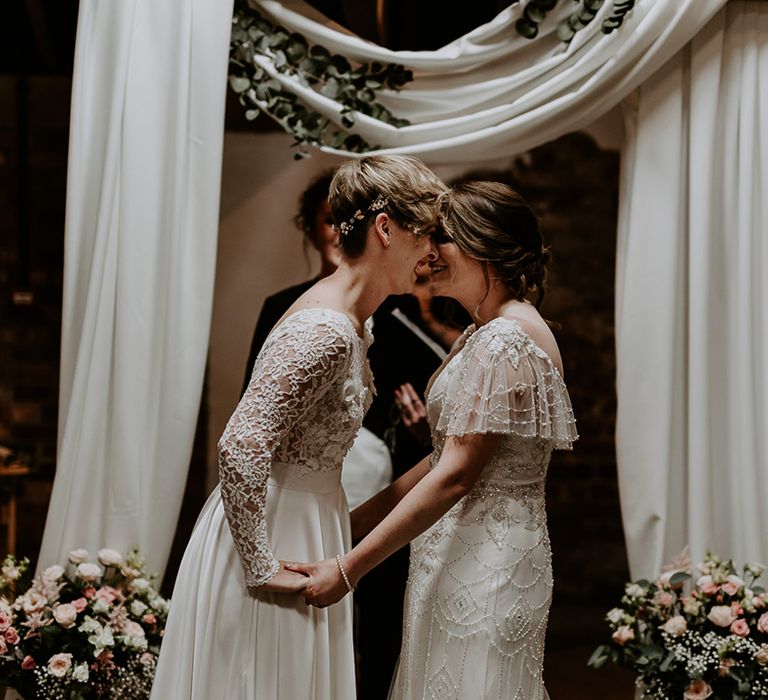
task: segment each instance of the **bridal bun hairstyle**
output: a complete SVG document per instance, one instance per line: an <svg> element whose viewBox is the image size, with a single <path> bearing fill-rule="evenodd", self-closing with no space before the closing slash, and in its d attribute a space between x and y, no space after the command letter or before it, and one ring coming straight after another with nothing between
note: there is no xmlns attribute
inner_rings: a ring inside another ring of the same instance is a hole
<svg viewBox="0 0 768 700"><path fill-rule="evenodd" d="M339 232L339 244L343 254L349 258L359 257L364 251L369 227L378 213L385 212L398 224L418 236L426 235L435 224L439 197L446 191L446 186L424 163L415 157L393 155L389 156L369 156L348 161L339 166L330 186L329 199L335 226Z"/></svg>
<svg viewBox="0 0 768 700"><path fill-rule="evenodd" d="M440 223L446 235L465 255L482 263L488 290L491 283L491 275L508 289L514 299L521 301L531 293L536 291L535 304L537 309L541 306L545 293L546 269L551 256L544 245L537 217L523 197L506 184L492 181L470 181L457 185L442 196L439 206Z"/></svg>

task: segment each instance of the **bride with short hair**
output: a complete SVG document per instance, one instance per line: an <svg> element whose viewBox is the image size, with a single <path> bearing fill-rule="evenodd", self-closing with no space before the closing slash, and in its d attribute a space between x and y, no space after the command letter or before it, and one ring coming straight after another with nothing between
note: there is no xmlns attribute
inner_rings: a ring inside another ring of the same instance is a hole
<svg viewBox="0 0 768 700"><path fill-rule="evenodd" d="M352 700L356 697L351 600L328 609L307 606L300 594L308 577L285 569L285 560L331 558L350 549L349 516L339 477L343 458L353 441L371 397L372 386L366 355L371 338L365 321L388 295L412 292L419 268L437 256L429 231L443 184L418 159L401 156L365 157L340 166L331 184L330 202L335 223L339 230L342 260L336 272L315 284L290 307L266 340L256 360L249 385L218 443L220 483L202 509L180 566L152 693L153 700Z"/></svg>

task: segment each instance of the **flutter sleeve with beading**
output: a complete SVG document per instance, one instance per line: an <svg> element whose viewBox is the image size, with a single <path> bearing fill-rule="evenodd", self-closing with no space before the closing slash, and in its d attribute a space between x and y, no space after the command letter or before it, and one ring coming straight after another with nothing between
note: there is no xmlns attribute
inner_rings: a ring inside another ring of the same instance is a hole
<svg viewBox="0 0 768 700"><path fill-rule="evenodd" d="M495 327L483 328L470 338L462 352L467 353L448 404L441 413L435 429L447 436L481 433L509 434L521 437L537 437L552 441L555 447L568 449L577 438L574 416L565 384L549 357L515 324L498 322Z"/></svg>
<svg viewBox="0 0 768 700"><path fill-rule="evenodd" d="M334 325L307 319L300 314L296 317L289 317L273 334L264 347L256 362L248 388L229 421L218 444L218 459L222 501L229 526L244 569L247 586L259 586L270 580L279 571L279 564L273 554L267 535L265 512L267 482L275 450L290 430L346 369L349 361L349 341Z"/></svg>

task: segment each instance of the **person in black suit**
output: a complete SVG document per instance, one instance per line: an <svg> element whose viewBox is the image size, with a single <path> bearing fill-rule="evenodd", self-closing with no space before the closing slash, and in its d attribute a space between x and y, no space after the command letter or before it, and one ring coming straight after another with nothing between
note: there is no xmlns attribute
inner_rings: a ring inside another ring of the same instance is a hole
<svg viewBox="0 0 768 700"><path fill-rule="evenodd" d="M396 397L402 386L408 384L418 397L422 397L428 381L445 355L445 348L458 334L453 323L442 321L431 310L442 308L439 302L430 301L423 287L421 295L390 296L373 315L374 341L369 351L369 359L377 393L363 422L364 427L386 443L391 457L394 480L427 455L431 448L424 420L404 421ZM361 579L355 595L356 611L356 647L358 659L358 697L367 700L385 700L401 646L403 600L408 571L409 547L405 547ZM254 331L242 391L247 387L256 358L269 333L293 302L319 279L334 272L339 262L338 233L333 229L327 197L333 170L318 175L299 198L299 209L294 221L304 234L305 244L312 245L321 255L321 269L316 277L278 292L265 300Z"/></svg>

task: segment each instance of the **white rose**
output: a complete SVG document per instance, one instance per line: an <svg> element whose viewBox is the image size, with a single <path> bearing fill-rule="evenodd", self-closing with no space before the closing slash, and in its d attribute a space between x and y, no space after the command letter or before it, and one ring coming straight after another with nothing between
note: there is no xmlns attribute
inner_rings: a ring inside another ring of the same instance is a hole
<svg viewBox="0 0 768 700"><path fill-rule="evenodd" d="M97 564L88 562L85 562L78 564L75 573L80 579L86 582L93 582L99 579L103 573L103 569Z"/></svg>
<svg viewBox="0 0 768 700"><path fill-rule="evenodd" d="M676 636L681 636L687 631L687 624L685 618L682 616L678 615L669 619L665 624L661 626L661 629L671 635Z"/></svg>
<svg viewBox="0 0 768 700"><path fill-rule="evenodd" d="M128 620L123 626L123 634L128 637L139 638L145 637L145 632L141 625L134 621Z"/></svg>
<svg viewBox="0 0 768 700"><path fill-rule="evenodd" d="M129 585L129 589L135 592L140 593L146 592L150 587L150 582L143 578L135 578Z"/></svg>
<svg viewBox="0 0 768 700"><path fill-rule="evenodd" d="M11 564L8 564L2 567L2 574L7 578L14 581L19 579L21 575L20 570L16 566Z"/></svg>
<svg viewBox="0 0 768 700"><path fill-rule="evenodd" d="M42 573L42 578L47 581L53 582L56 581L62 577L64 573L64 568L57 564L47 567Z"/></svg>
<svg viewBox="0 0 768 700"><path fill-rule="evenodd" d="M107 548L98 550L98 560L105 566L121 567L123 565L124 561L122 554L112 549L105 549Z"/></svg>
<svg viewBox="0 0 768 700"><path fill-rule="evenodd" d="M635 583L631 583L626 585L625 591L627 595L631 598L639 598L644 596L646 592L645 587Z"/></svg>
<svg viewBox="0 0 768 700"><path fill-rule="evenodd" d="M736 617L733 613L730 606L714 606L709 613L707 617L714 624L721 627L729 627L736 619Z"/></svg>
<svg viewBox="0 0 768 700"><path fill-rule="evenodd" d="M75 666L72 675L75 680L80 682L85 683L89 680L89 671L87 663L82 663Z"/></svg>
<svg viewBox="0 0 768 700"><path fill-rule="evenodd" d="M76 621L77 615L77 611L75 607L68 603L56 605L53 611L53 617L62 627L67 628L73 627Z"/></svg>
<svg viewBox="0 0 768 700"><path fill-rule="evenodd" d="M148 606L139 600L133 600L130 606L130 610L133 615L137 617L140 617L148 610Z"/></svg>
<svg viewBox="0 0 768 700"><path fill-rule="evenodd" d="M98 597L93 603L92 608L95 613L100 614L105 614L109 612L109 604L104 600Z"/></svg>
<svg viewBox="0 0 768 700"><path fill-rule="evenodd" d="M71 563L76 565L85 562L89 559L90 555L87 550L82 548L78 548L73 550L69 553L68 558Z"/></svg>
<svg viewBox="0 0 768 700"><path fill-rule="evenodd" d="M607 613L606 618L609 622L613 624L617 624L623 620L625 613L623 609L618 608L614 608Z"/></svg>
<svg viewBox="0 0 768 700"><path fill-rule="evenodd" d="M51 675L60 678L66 675L72 664L72 654L68 653L59 653L54 655L50 658L47 666L48 672Z"/></svg>

